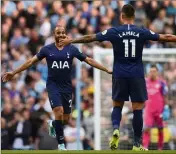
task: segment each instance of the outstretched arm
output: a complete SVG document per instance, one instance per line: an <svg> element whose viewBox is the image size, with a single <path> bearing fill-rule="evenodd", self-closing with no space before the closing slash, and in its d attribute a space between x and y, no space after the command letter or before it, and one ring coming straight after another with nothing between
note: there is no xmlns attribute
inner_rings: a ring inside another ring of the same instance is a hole
<svg viewBox="0 0 176 154"><path fill-rule="evenodd" d="M108 69L97 62L93 59L88 57L87 56L85 60L84 60L87 64L91 65L91 66L106 72L110 74L112 74L112 71L108 70Z"/></svg>
<svg viewBox="0 0 176 154"><path fill-rule="evenodd" d="M63 39L60 41L60 45L64 46L69 44L72 43L88 43L96 41L102 42L103 41L111 41L116 39L117 38L113 36L115 36L114 33L115 33L114 28L110 28L106 30L105 30L102 32L100 32L96 34L89 35L85 35L79 38L74 39L68 38Z"/></svg>
<svg viewBox="0 0 176 154"><path fill-rule="evenodd" d="M159 41L170 42L176 42L176 36L171 34L159 34Z"/></svg>
<svg viewBox="0 0 176 154"><path fill-rule="evenodd" d="M14 77L14 75L19 73L27 69L33 65L35 63L39 61L37 57L38 56L34 56L34 57L28 60L18 68L15 70L11 72L6 72L2 77L3 82L6 82L10 80Z"/></svg>
<svg viewBox="0 0 176 154"><path fill-rule="evenodd" d="M63 39L58 43L63 46L67 45L71 43L88 43L96 41L98 41L96 38L96 34L91 34L93 35L85 35L79 38L74 39L68 38Z"/></svg>
<svg viewBox="0 0 176 154"><path fill-rule="evenodd" d="M82 37L72 40L71 39L71 43L88 43L92 42L97 41L96 38L96 34L92 34L94 35L85 35Z"/></svg>

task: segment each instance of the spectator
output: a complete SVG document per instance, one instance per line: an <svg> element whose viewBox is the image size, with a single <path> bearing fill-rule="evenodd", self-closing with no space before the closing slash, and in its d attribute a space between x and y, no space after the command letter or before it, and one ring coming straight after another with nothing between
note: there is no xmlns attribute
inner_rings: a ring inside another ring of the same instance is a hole
<svg viewBox="0 0 176 154"><path fill-rule="evenodd" d="M47 150L52 150L50 149L54 150L57 149L57 143L56 139L53 138L49 136L47 126L47 115L45 119L43 122L43 123L40 128L38 132L37 138L35 142L35 144L36 148L34 149Z"/></svg>
<svg viewBox="0 0 176 154"><path fill-rule="evenodd" d="M33 73L33 77L35 80L35 91L38 93L42 93L45 89L46 87L45 82L41 77L41 73L36 71L37 72Z"/></svg>
<svg viewBox="0 0 176 154"><path fill-rule="evenodd" d="M29 150L31 148L30 145L30 139L29 141L31 134L31 123L27 120L29 119L24 119L27 117L23 115L27 114L25 112L25 110L24 110L20 112L16 112L15 116L16 122L14 129L14 140L12 146L13 149L20 150L26 150L24 149Z"/></svg>
<svg viewBox="0 0 176 154"><path fill-rule="evenodd" d="M9 16L13 15L16 10L16 4L14 2L10 1L4 1L3 6L3 13L4 11L6 15Z"/></svg>
<svg viewBox="0 0 176 154"><path fill-rule="evenodd" d="M28 43L28 47L32 54L33 55L35 55L38 51L38 47L44 43L43 38L39 36L38 32L34 29L31 30L30 39Z"/></svg>
<svg viewBox="0 0 176 154"><path fill-rule="evenodd" d="M37 65L37 72L38 70L41 74L42 79L46 82L47 78L48 71L47 67L46 60L42 60L40 64Z"/></svg>
<svg viewBox="0 0 176 154"><path fill-rule="evenodd" d="M41 109L45 109L43 110L49 113L53 112L52 111L51 106L50 108L50 103L48 99L48 96L47 91L44 91L41 96L41 98L40 98L38 103L36 103L33 107L34 110L37 111Z"/></svg>
<svg viewBox="0 0 176 154"><path fill-rule="evenodd" d="M14 112L12 106L9 102L5 102L3 108L2 112L1 113L1 118L2 116L5 120L6 118L7 124L7 126L12 125L9 123L13 121ZM8 97L9 101L10 101L10 100Z"/></svg>
<svg viewBox="0 0 176 154"><path fill-rule="evenodd" d="M149 1L145 1L145 11L150 22L151 22L155 19L157 18L158 10L159 12L158 2L155 0L154 0L150 2ZM148 11L149 10L151 11Z"/></svg>
<svg viewBox="0 0 176 154"><path fill-rule="evenodd" d="M3 118L1 118L1 148L2 150L6 150L9 149L9 133L8 133L6 120Z"/></svg>
<svg viewBox="0 0 176 154"><path fill-rule="evenodd" d="M26 37L22 36L22 32L21 29L17 28L14 30L14 34L11 40L10 39L10 44L11 48L18 48L20 45L27 44L27 42L30 40Z"/></svg>
<svg viewBox="0 0 176 154"><path fill-rule="evenodd" d="M98 8L92 8L91 11L90 23L94 28L95 29L99 28L98 27L98 23L99 25L98 21L99 23L99 13L97 9Z"/></svg>
<svg viewBox="0 0 176 154"><path fill-rule="evenodd" d="M89 9L89 5L88 2L83 2L82 5L82 13L81 18L84 18L89 19L90 15Z"/></svg>
<svg viewBox="0 0 176 154"><path fill-rule="evenodd" d="M90 106L88 109L88 113L87 113L88 115L84 118L83 122L83 126L84 126L86 132L85 139L86 143L84 144L86 144L86 148L85 149L87 150L94 149L94 128L92 127L94 123L94 119L93 110L94 109L93 106Z"/></svg>
<svg viewBox="0 0 176 154"><path fill-rule="evenodd" d="M136 5L135 18L135 24L140 27L144 26L145 24L146 26L145 20L146 22L145 18L146 20L146 13L144 9L143 10L144 4L143 6L143 1L136 1Z"/></svg>
<svg viewBox="0 0 176 154"><path fill-rule="evenodd" d="M45 19L40 28L39 33L40 35L44 37L48 37L50 35L51 31L51 25L48 18L45 18Z"/></svg>
<svg viewBox="0 0 176 154"><path fill-rule="evenodd" d="M176 1L171 1L171 5L169 7L168 5L167 12L170 16L171 15L175 15L176 17Z"/></svg>
<svg viewBox="0 0 176 154"><path fill-rule="evenodd" d="M70 150L77 150L77 144L76 140L77 136L77 131L78 131L76 127L76 119L72 117L69 122L69 124L64 130L66 145L67 149ZM80 150L83 150L83 144L82 140L83 141L85 137L85 132L83 128L81 127L79 131L80 131L80 141L79 146Z"/></svg>
<svg viewBox="0 0 176 154"><path fill-rule="evenodd" d="M162 33L164 29L164 26L167 21L166 15L166 11L167 10L163 9L159 11L158 16L154 21L153 20L152 26L155 27L157 33Z"/></svg>

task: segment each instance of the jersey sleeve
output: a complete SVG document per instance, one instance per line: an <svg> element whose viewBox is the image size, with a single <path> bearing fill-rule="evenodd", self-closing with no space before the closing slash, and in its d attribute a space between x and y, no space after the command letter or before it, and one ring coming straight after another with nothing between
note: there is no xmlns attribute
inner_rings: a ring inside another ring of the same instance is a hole
<svg viewBox="0 0 176 154"><path fill-rule="evenodd" d="M161 92L163 96L167 95L168 93L168 87L166 83L162 81L161 82Z"/></svg>
<svg viewBox="0 0 176 154"><path fill-rule="evenodd" d="M73 46L72 45L72 49L71 49L73 53L74 57L75 57L81 61L84 61L85 60L87 56L85 54L81 53L77 47Z"/></svg>
<svg viewBox="0 0 176 154"><path fill-rule="evenodd" d="M104 41L111 41L112 39L112 30L113 32L112 28L105 30L102 32L97 33L96 36L97 41L101 42Z"/></svg>
<svg viewBox="0 0 176 154"><path fill-rule="evenodd" d="M41 60L46 57L46 49L45 48L41 48L40 50L36 55L39 60Z"/></svg>
<svg viewBox="0 0 176 154"><path fill-rule="evenodd" d="M159 34L156 33L148 29L144 29L144 38L146 41L149 40L154 41L158 41L159 39Z"/></svg>

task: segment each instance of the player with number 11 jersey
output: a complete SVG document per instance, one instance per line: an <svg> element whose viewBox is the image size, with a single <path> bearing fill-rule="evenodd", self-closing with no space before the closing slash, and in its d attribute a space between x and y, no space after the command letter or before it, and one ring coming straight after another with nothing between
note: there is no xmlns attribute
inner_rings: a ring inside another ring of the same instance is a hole
<svg viewBox="0 0 176 154"><path fill-rule="evenodd" d="M71 39L67 38L61 40L60 45L66 45L70 43L89 43L95 41L100 41L98 42L106 41L110 41L113 47L114 60L113 69L112 92L113 106L113 110L111 115L112 119L112 123L114 130L112 138L110 142L110 148L113 150L118 148L119 136L119 129L121 118L122 117L121 113L124 103L124 101L128 101L130 96L131 99L134 117L133 115L133 125L134 135L133 150L148 150L141 146L140 140L142 133L143 121L142 114L142 110L144 106L144 103L147 99L147 94L145 81L144 76L144 71L143 67L142 60L143 47L146 41L150 40L155 41L165 41L176 42L176 36L169 34L157 34L149 30L144 28L140 28L134 25L135 17L135 10L133 6L129 4L125 4L122 8L120 16L121 22L122 20L123 25L118 27L113 27L109 29L103 31L96 34L86 35L82 37L75 39Z"/></svg>
<svg viewBox="0 0 176 154"><path fill-rule="evenodd" d="M118 27L114 27L104 31L97 34L96 35L97 40L100 41L109 41L112 43L113 47L114 60L113 71L113 77L117 77L115 78L122 77L144 77L144 73L142 61L142 55L143 47L147 40L151 40L156 41L159 39L159 35L155 33L150 30L144 28L140 28L134 25L130 24L125 24L123 25Z"/></svg>

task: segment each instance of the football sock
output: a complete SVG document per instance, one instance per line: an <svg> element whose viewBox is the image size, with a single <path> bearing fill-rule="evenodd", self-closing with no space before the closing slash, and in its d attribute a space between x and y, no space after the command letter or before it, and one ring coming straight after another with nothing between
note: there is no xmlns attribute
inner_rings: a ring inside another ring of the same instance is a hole
<svg viewBox="0 0 176 154"><path fill-rule="evenodd" d="M146 148L148 148L150 140L150 132L149 131L145 131L143 134L143 146Z"/></svg>
<svg viewBox="0 0 176 154"><path fill-rule="evenodd" d="M120 125L121 118L122 116L121 111L122 113L122 108L120 107L115 106L113 109L111 116L112 123L113 127L113 129L119 129Z"/></svg>
<svg viewBox="0 0 176 154"><path fill-rule="evenodd" d="M140 144L141 137L142 133L143 125L143 121L142 110L134 110L133 113L134 114L132 123L134 132L134 144L135 146L139 146Z"/></svg>
<svg viewBox="0 0 176 154"><path fill-rule="evenodd" d="M158 139L159 137L158 142L158 149L161 150L163 149L163 137L164 139L163 135L163 131L159 131L159 134Z"/></svg>
<svg viewBox="0 0 176 154"><path fill-rule="evenodd" d="M63 125L61 120L53 120L52 125L54 126L56 134L56 139L57 137L58 144L63 144L64 142L64 138Z"/></svg>

